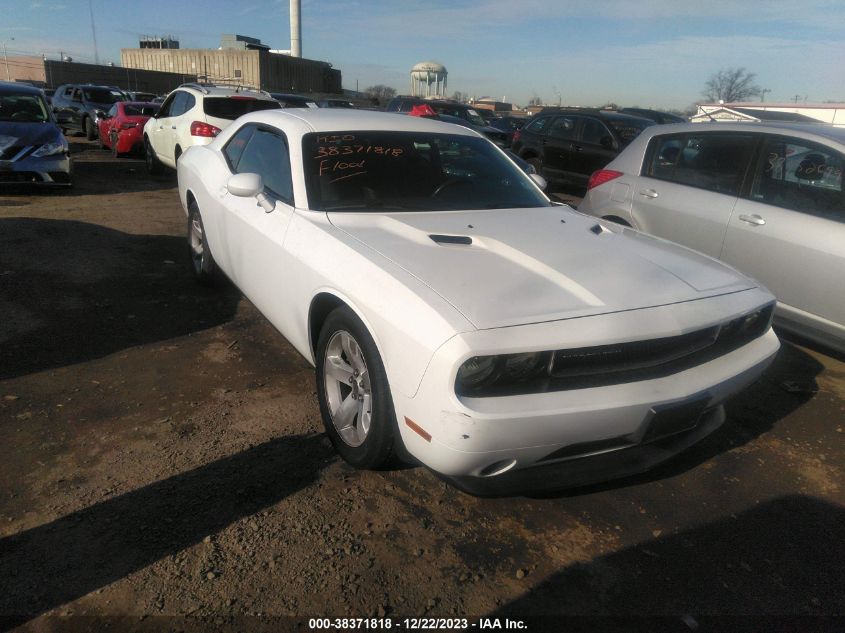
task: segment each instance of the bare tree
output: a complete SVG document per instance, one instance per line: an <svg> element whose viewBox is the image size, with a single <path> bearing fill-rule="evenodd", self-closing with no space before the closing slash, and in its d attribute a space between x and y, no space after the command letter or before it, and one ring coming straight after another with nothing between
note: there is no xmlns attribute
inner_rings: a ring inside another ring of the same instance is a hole
<svg viewBox="0 0 845 633"><path fill-rule="evenodd" d="M464 95L463 93L459 91L455 91L452 96L451 99L455 101L462 102L464 102L467 98L468 100L468 95Z"/></svg>
<svg viewBox="0 0 845 633"><path fill-rule="evenodd" d="M538 96L535 94L530 100L529 98L528 105L531 106L539 106L543 105L542 99Z"/></svg>
<svg viewBox="0 0 845 633"><path fill-rule="evenodd" d="M705 90L701 93L712 102L718 102L722 101L728 103L746 100L750 97L760 95L762 90L755 82L756 74L747 71L743 67L723 69L712 75L705 84Z"/></svg>
<svg viewBox="0 0 845 633"><path fill-rule="evenodd" d="M375 99L379 102L385 102L396 96L396 90L391 87L379 84L380 85L371 86L365 89L364 93L373 99Z"/></svg>

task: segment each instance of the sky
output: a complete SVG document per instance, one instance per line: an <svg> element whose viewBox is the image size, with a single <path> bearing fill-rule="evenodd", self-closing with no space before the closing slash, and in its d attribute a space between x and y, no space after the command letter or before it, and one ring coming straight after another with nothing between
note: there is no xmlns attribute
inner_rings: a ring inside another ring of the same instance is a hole
<svg viewBox="0 0 845 633"><path fill-rule="evenodd" d="M756 74L757 83L768 90L766 102L804 102L845 101L845 1L836 0L429 0L302 0L302 56L328 62L342 71L344 89L361 89L378 84L390 85L401 94L409 93L409 71L415 63L432 60L447 66L449 94L456 91L475 97L487 96L523 105L536 95L546 104L635 106L682 110L701 99L706 80L721 68L742 67ZM0 44L5 43L8 54L44 54L56 60L61 51L81 62L95 61L89 4L93 10L99 61L120 64L120 48L137 48L139 35L174 35L184 48L217 48L223 32L254 36L277 50L290 48L289 0L0 0Z"/></svg>

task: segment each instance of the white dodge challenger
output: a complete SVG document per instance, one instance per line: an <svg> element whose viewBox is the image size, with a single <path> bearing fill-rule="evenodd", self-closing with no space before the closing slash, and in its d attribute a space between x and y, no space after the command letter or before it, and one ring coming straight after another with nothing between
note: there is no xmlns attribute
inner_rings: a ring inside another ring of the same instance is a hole
<svg viewBox="0 0 845 633"><path fill-rule="evenodd" d="M421 118L382 113L323 109L262 111L241 117L207 146L191 147L178 161L179 194L188 218L188 238L195 274L204 282L222 271L316 369L318 401L327 433L341 457L358 468L378 468L395 457L415 459L473 493L508 493L526 489L571 487L641 472L687 448L723 424L725 399L759 377L780 347L770 325L774 299L762 286L719 262L663 240L579 214L546 198L538 184L494 145L470 129Z"/></svg>

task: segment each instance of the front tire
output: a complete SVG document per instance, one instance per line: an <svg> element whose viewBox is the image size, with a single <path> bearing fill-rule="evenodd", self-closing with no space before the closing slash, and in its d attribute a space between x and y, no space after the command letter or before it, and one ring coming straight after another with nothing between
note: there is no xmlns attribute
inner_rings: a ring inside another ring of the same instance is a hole
<svg viewBox="0 0 845 633"><path fill-rule="evenodd" d="M145 138L144 142L145 160L146 169L149 174L154 175L160 174L162 171L162 165L158 159L152 146L148 138Z"/></svg>
<svg viewBox="0 0 845 633"><path fill-rule="evenodd" d="M396 421L388 382L384 366L372 337L363 323L349 307L341 306L330 313L321 330L316 351L316 370L317 392L323 423L327 434L335 448L345 461L358 469L374 469L386 466L391 460L396 440Z"/></svg>
<svg viewBox="0 0 845 633"><path fill-rule="evenodd" d="M193 272L197 281L204 285L210 285L215 281L216 267L213 257L209 248L199 208L195 200L192 200L189 205L187 232L187 237Z"/></svg>

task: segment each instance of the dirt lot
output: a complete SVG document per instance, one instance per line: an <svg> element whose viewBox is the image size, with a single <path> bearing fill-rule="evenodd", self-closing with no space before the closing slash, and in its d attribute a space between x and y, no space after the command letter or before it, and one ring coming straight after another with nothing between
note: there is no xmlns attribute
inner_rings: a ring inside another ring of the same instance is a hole
<svg viewBox="0 0 845 633"><path fill-rule="evenodd" d="M382 472L357 472L338 461L321 432L312 369L232 286L204 289L191 280L184 241L185 222L172 175L150 179L139 160L116 159L75 137L77 187L72 192L0 194L0 539L0 626L52 631L78 625L101 630L108 616L133 616L111 630L177 630L199 622L202 630L258 627L266 616L296 616L300 620L271 620L279 631L317 616L526 618L534 630L629 630L645 616L666 616L667 630L729 630L707 624L713 616L771 616L805 631L843 623L813 616L845 616L845 471L845 363L819 352L787 342L765 378L729 404L729 420L719 432L679 458L647 476L556 496L483 499L466 496L421 467Z"/></svg>

